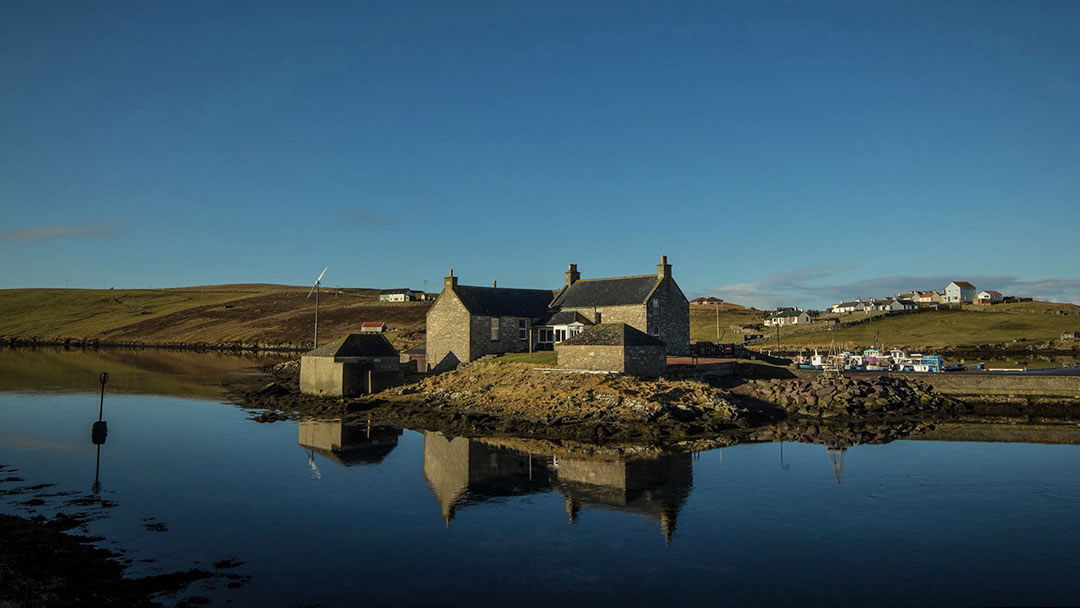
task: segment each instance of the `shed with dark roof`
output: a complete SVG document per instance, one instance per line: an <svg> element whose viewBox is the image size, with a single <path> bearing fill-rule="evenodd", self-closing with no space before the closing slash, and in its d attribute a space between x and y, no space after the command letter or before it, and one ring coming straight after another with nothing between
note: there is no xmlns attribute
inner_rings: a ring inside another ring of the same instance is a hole
<svg viewBox="0 0 1080 608"><path fill-rule="evenodd" d="M663 342L625 323L607 323L593 326L582 333L555 345L559 368L615 372L648 377L659 377L666 370L666 348Z"/></svg>
<svg viewBox="0 0 1080 608"><path fill-rule="evenodd" d="M303 393L324 396L352 396L376 392L399 382L403 374L399 362L399 354L383 334L350 334L345 338L320 347L304 354L301 358L300 388Z"/></svg>

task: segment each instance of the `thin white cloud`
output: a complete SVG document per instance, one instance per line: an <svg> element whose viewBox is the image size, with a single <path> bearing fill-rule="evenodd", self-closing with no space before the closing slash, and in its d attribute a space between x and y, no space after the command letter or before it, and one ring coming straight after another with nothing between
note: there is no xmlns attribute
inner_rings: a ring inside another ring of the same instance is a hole
<svg viewBox="0 0 1080 608"><path fill-rule="evenodd" d="M0 240L9 241L38 241L76 237L108 237L114 235L117 231L117 227L112 225L95 224L40 227L10 231L0 232Z"/></svg>

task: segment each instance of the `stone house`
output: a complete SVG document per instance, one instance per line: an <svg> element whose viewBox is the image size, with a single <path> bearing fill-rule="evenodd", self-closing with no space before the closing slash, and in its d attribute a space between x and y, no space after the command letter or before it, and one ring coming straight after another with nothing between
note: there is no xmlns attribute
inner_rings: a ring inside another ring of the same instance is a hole
<svg viewBox="0 0 1080 608"><path fill-rule="evenodd" d="M570 369L608 371L647 377L659 377L666 369L666 345L657 338L646 334L624 323L602 323L591 328L579 335L570 338L555 346L559 367Z"/></svg>
<svg viewBox="0 0 1080 608"><path fill-rule="evenodd" d="M303 393L324 396L352 396L375 392L396 384L403 376L397 352L383 334L349 334L346 338L320 347L301 355L300 389Z"/></svg>
<svg viewBox="0 0 1080 608"><path fill-rule="evenodd" d="M443 371L486 355L551 349L557 344L601 323L624 323L663 342L667 354L680 355L689 353L689 303L672 277L671 266L663 255L656 274L582 280L575 264L570 264L563 287L558 290L519 289L460 285L452 271L444 280L444 288L427 314L427 365L431 371Z"/></svg>
<svg viewBox="0 0 1080 608"><path fill-rule="evenodd" d="M444 371L486 355L530 351L532 323L547 316L554 291L545 290L487 287L460 285L452 270L444 280L444 288L426 315L426 363L431 371Z"/></svg>
<svg viewBox="0 0 1080 608"><path fill-rule="evenodd" d="M662 256L656 274L611 278L581 279L576 265L571 263L566 276L566 282L551 304L552 309L577 312L591 324L612 323L624 323L663 342L668 355L685 355L689 353L690 332L689 313L689 302L672 276L672 266L668 264L666 256Z"/></svg>

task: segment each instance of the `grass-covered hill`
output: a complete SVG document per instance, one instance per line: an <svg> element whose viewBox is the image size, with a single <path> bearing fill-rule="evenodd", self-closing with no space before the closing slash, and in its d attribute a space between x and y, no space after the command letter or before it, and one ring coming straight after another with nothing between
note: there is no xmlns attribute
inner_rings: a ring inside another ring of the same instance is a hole
<svg viewBox="0 0 1080 608"><path fill-rule="evenodd" d="M1057 343L1064 330L1080 330L1080 306L1046 302L1027 302L989 306L968 306L961 310L926 311L917 313L876 317L870 322L824 331L822 327L798 328L785 328L781 333L781 344L789 346L827 346L833 342L855 346L869 346L879 342L889 346L916 348L927 347L942 349L957 348L962 349L997 344ZM860 313L842 316L840 322L849 322L866 317ZM767 335L770 341L774 335L771 330Z"/></svg>
<svg viewBox="0 0 1080 608"><path fill-rule="evenodd" d="M218 286L149 290L20 289L0 291L0 336L45 340L74 339L129 343L213 343L235 342L280 345L310 346L313 339L315 298L307 299L309 288L277 285L224 285ZM320 343L359 329L362 321L385 321L392 331L388 336L403 347L422 342L422 330L429 305L424 303L382 303L377 300L377 291L369 289L321 290L319 313Z"/></svg>

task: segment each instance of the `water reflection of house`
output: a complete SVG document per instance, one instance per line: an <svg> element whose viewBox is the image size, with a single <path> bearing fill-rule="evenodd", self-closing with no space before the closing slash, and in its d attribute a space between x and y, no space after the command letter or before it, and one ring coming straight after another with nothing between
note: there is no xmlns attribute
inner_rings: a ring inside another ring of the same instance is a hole
<svg viewBox="0 0 1080 608"><path fill-rule="evenodd" d="M689 496L693 481L692 455L688 453L665 454L655 459L624 460L620 459L589 459L570 457L559 457L556 462L557 478L555 484L565 498L570 521L575 522L582 508L595 508L622 511L650 518L658 522L666 541L670 542L675 529L678 514Z"/></svg>
<svg viewBox="0 0 1080 608"><path fill-rule="evenodd" d="M299 422L298 444L317 453L334 462L347 466L380 463L397 445L403 429L393 427L374 425L369 421L352 421L346 422L342 419L330 420L303 420Z"/></svg>
<svg viewBox="0 0 1080 608"><path fill-rule="evenodd" d="M424 474L441 507L443 518L447 523L454 517L457 508L497 498L517 496L550 490L549 470L550 458L537 457L530 454L486 444L480 441L462 437L450 438L440 432L425 432L424 451Z"/></svg>
<svg viewBox="0 0 1080 608"><path fill-rule="evenodd" d="M678 513L686 501L692 486L692 454L671 454L652 459L628 460L616 457L555 456L534 454L493 444L481 439L450 438L440 433L426 432L425 436L424 471L428 483L440 504L444 520L449 523L459 508L496 499L557 490L564 496L571 523L575 522L582 509L602 509L626 512L646 517L658 522L665 539L670 541L675 528Z"/></svg>

